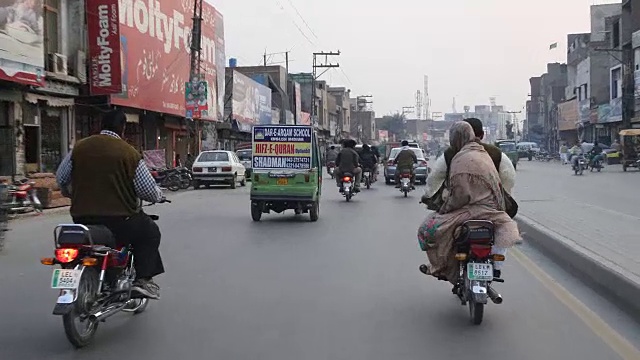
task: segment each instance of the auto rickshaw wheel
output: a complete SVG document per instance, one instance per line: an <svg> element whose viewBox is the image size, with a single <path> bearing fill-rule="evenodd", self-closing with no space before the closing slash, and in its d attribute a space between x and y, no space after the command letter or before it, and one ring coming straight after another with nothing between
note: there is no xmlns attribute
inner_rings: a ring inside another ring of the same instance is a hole
<svg viewBox="0 0 640 360"><path fill-rule="evenodd" d="M310 221L312 222L316 222L319 218L319 201L316 200L309 211L310 217Z"/></svg>
<svg viewBox="0 0 640 360"><path fill-rule="evenodd" d="M252 203L251 206L251 212L252 220L257 222L261 220L262 212L262 211L261 207L257 204Z"/></svg>

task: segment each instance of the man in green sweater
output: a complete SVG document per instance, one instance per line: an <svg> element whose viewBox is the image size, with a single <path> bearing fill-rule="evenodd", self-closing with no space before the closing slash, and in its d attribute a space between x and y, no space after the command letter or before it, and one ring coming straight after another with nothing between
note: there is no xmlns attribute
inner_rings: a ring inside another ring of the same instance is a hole
<svg viewBox="0 0 640 360"><path fill-rule="evenodd" d="M164 272L162 260L158 249L161 237L160 230L153 220L141 210L141 200L156 203L164 201L164 197L139 153L122 139L126 123L126 115L120 110L114 110L104 116L102 122L102 130L99 134L78 141L72 151L62 161L57 172L57 181L64 194L72 199L70 212L74 222L86 225L103 225L110 229L120 244L132 244L135 260L134 264L137 278L134 284L133 291L152 299L159 299L159 286L151 279Z"/></svg>

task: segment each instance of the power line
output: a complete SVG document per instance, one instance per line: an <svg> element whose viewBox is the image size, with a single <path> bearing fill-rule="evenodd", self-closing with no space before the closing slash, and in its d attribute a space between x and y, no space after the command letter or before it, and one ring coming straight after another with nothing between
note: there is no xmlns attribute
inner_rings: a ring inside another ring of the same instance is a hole
<svg viewBox="0 0 640 360"><path fill-rule="evenodd" d="M288 0L289 3L294 10L305 25L316 39L320 39L318 37L313 30L309 25L293 3L292 0Z"/></svg>
<svg viewBox="0 0 640 360"><path fill-rule="evenodd" d="M304 38L313 46L317 45L305 34L305 33L302 29L295 21L286 11L284 7L280 1L278 0L274 0L281 9L284 12L290 17L293 24Z"/></svg>

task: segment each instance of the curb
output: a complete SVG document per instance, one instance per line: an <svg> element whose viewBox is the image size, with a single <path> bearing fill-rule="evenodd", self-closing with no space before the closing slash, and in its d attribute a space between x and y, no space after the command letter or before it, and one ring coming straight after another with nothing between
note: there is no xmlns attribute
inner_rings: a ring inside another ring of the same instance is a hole
<svg viewBox="0 0 640 360"><path fill-rule="evenodd" d="M557 233L532 219L522 215L518 214L516 219L526 240L568 272L575 276L586 285L594 290L620 308L634 319L640 320L640 277L624 269L616 264L581 246L576 242Z"/></svg>

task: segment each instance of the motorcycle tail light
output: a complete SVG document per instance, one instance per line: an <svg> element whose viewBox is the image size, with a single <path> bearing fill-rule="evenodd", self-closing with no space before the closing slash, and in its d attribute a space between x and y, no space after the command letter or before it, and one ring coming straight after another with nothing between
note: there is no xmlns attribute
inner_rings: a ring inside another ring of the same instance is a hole
<svg viewBox="0 0 640 360"><path fill-rule="evenodd" d="M224 172L228 172L232 170L233 169L229 166L224 166L226 167L222 167L222 171Z"/></svg>
<svg viewBox="0 0 640 360"><path fill-rule="evenodd" d="M151 171L151 175L154 177L158 177L158 172L156 171Z"/></svg>
<svg viewBox="0 0 640 360"><path fill-rule="evenodd" d="M402 177L405 178L409 178L412 176L409 174L404 173L403 175L402 173Z"/></svg>
<svg viewBox="0 0 640 360"><path fill-rule="evenodd" d="M197 172L199 173L203 171L203 168L201 167L194 167L193 170L193 172Z"/></svg>
<svg viewBox="0 0 640 360"><path fill-rule="evenodd" d="M487 258L491 254L491 250L492 250L491 246L485 245L471 245L471 249L470 247L471 252L475 257L479 259L483 259Z"/></svg>
<svg viewBox="0 0 640 360"><path fill-rule="evenodd" d="M351 181L351 177L343 177L343 181L345 182L349 182Z"/></svg>
<svg viewBox="0 0 640 360"><path fill-rule="evenodd" d="M57 260L61 263L69 263L73 261L77 258L79 251L78 249L70 248L60 248L55 250L55 256Z"/></svg>

